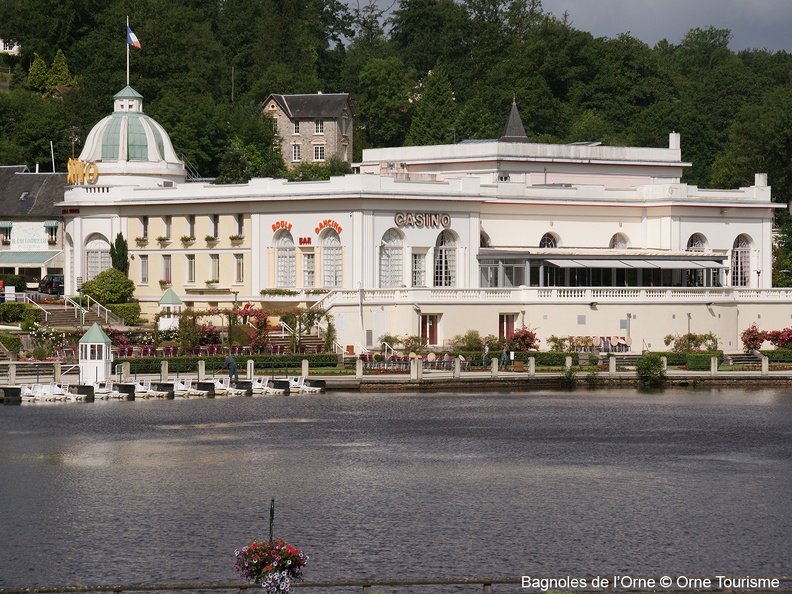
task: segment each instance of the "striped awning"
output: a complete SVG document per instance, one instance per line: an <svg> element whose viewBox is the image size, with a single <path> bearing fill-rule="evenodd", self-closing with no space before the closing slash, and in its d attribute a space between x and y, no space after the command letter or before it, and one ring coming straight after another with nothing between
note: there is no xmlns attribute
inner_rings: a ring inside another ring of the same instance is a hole
<svg viewBox="0 0 792 594"><path fill-rule="evenodd" d="M12 228L13 224L11 221L0 221L0 228Z"/></svg>
<svg viewBox="0 0 792 594"><path fill-rule="evenodd" d="M48 221L44 221L44 227L48 228L53 227L58 227L58 221L54 220L46 220Z"/></svg>
<svg viewBox="0 0 792 594"><path fill-rule="evenodd" d="M42 266L63 252L59 251L6 251L4 250L0 252L0 266L18 266L22 267L29 266Z"/></svg>

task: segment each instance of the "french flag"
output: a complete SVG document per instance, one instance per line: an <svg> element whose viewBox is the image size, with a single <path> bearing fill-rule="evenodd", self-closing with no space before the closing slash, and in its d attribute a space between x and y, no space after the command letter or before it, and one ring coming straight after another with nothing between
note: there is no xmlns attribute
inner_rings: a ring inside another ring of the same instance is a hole
<svg viewBox="0 0 792 594"><path fill-rule="evenodd" d="M128 25L127 27L127 44L139 49L142 47L137 37Z"/></svg>

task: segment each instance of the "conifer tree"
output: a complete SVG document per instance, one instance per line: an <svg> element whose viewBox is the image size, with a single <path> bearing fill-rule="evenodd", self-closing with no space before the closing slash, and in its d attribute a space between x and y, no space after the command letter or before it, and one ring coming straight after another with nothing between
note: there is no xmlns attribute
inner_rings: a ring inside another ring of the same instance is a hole
<svg viewBox="0 0 792 594"><path fill-rule="evenodd" d="M128 245L126 240L120 232L119 232L116 237L114 244L110 246L110 252L112 267L118 270L128 276L129 263L128 258Z"/></svg>
<svg viewBox="0 0 792 594"><path fill-rule="evenodd" d="M50 90L57 86L71 86L73 82L72 78L70 74L65 55L61 49L58 50L47 75L47 90Z"/></svg>
<svg viewBox="0 0 792 594"><path fill-rule="evenodd" d="M28 85L33 91L44 92L48 89L48 84L49 70L45 62L39 54L35 53L33 62L28 73Z"/></svg>
<svg viewBox="0 0 792 594"><path fill-rule="evenodd" d="M457 117L457 109L452 88L445 71L440 66L429 73L425 82L422 95L417 104L415 115L412 121L405 143L409 145L420 145L449 144L455 141L455 124Z"/></svg>

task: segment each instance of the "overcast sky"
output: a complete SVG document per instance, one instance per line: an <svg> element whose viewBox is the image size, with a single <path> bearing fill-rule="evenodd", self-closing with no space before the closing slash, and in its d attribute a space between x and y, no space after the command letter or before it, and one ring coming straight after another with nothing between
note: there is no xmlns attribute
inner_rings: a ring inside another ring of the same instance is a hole
<svg viewBox="0 0 792 594"><path fill-rule="evenodd" d="M694 28L713 27L732 30L730 48L734 51L757 48L769 50L773 52L781 50L792 52L792 0L542 0L543 10L560 18L566 10L573 28L589 32L596 37L615 37L622 33L628 33L651 46L663 38L677 45L688 30Z"/></svg>

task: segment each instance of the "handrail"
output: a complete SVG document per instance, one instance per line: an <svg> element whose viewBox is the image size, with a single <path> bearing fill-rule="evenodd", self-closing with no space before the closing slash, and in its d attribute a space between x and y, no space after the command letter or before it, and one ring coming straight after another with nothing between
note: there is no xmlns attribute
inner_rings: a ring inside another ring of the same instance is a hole
<svg viewBox="0 0 792 594"><path fill-rule="evenodd" d="M771 590L789 591L782 586L792 582L792 577L765 576L751 579L758 579L779 584L771 587L748 588L738 586L743 578L721 577L634 577L622 576L622 583L613 583L619 575L607 580L605 588L597 588L592 585L596 577L588 576L582 580L586 584L575 592L590 594L606 592L652 592L683 593L698 589L685 584L710 582L712 591L728 591L734 593L746 593ZM481 585L483 594L492 594L492 585L517 584L524 588L525 575L520 577L494 578L401 579L333 580L290 582L293 588L360 588L363 594L370 594L372 586L436 586ZM118 594L125 592L204 590L236 590L243 594L247 594L250 588L260 590L260 586L238 581L229 583L193 583L72 586L58 586L34 588L0 588L0 594L45 594L66 593L111 592ZM539 586L526 589L531 593L539 590ZM654 582L655 586L643 585ZM628 584L640 584L636 587Z"/></svg>
<svg viewBox="0 0 792 594"><path fill-rule="evenodd" d="M396 354L396 351L390 344L386 342L382 342L382 346L384 347L384 353L386 360L389 356L388 353L389 349L391 353L391 356Z"/></svg>
<svg viewBox="0 0 792 594"><path fill-rule="evenodd" d="M82 304L75 301L68 296L64 295L64 310L67 310L70 304L72 308L76 319L80 316L79 315L80 310L84 315L89 311L82 307Z"/></svg>
<svg viewBox="0 0 792 594"><path fill-rule="evenodd" d="M91 301L94 301L97 311L97 316L101 317L101 311L104 310L105 324L108 324L109 317L111 313L109 309L104 306L94 299L92 299L90 295L85 295L88 300L88 309L90 312L91 305Z"/></svg>
<svg viewBox="0 0 792 594"><path fill-rule="evenodd" d="M44 312L45 319L45 323L48 320L49 312L39 304L37 303L26 294L24 294L24 302L28 304L30 304L38 308Z"/></svg>
<svg viewBox="0 0 792 594"><path fill-rule="evenodd" d="M295 335L295 331L285 322L284 321L280 321L281 331L281 337L285 337L284 330L293 336Z"/></svg>
<svg viewBox="0 0 792 594"><path fill-rule="evenodd" d="M101 585L91 586L59 586L35 588L22 588L18 589L0 588L0 594L31 594L109 592L119 594L123 592L205 590L237 590L242 594L246 594L251 587L260 590L260 586L243 582L232 583L190 583L156 584ZM297 588L328 588L351 587L360 588L362 593L369 594L372 586L410 586L433 585L470 585L481 584L485 594L492 593L492 584L520 584L522 577L510 578L460 578L438 579L411 579L401 580L397 579L351 580L332 580L297 582L291 582L291 586Z"/></svg>

